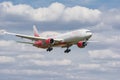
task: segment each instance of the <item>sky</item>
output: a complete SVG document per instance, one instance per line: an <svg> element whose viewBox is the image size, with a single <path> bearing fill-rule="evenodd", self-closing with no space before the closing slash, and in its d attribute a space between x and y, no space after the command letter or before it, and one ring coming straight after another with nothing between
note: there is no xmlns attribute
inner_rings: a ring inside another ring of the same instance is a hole
<svg viewBox="0 0 120 80"><path fill-rule="evenodd" d="M120 42L119 44L120 38L120 26L119 28L120 22L120 0L109 0L109 2L106 0L0 0L0 31L4 29L10 32L12 32L29 35L33 35L32 26L36 25L39 31L40 35L45 36L48 34L62 34L62 33L78 29L83 29L81 28L90 29L93 33L93 37L89 40L100 41L96 43L90 43L84 48L79 48L75 45L69 48L72 50L68 55L64 53L65 48L56 48L50 53L43 49L36 48L31 45L16 43L18 40L22 41L26 41L26 40L9 35L4 35L0 33L0 80L114 80L119 80L120 78L119 73L120 75Z"/></svg>

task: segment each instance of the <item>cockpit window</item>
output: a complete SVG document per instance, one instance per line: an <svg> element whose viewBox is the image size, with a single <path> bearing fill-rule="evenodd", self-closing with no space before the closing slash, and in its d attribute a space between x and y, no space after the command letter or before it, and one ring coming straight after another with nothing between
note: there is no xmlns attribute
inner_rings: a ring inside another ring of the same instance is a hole
<svg viewBox="0 0 120 80"><path fill-rule="evenodd" d="M86 33L91 33L91 31L86 31Z"/></svg>

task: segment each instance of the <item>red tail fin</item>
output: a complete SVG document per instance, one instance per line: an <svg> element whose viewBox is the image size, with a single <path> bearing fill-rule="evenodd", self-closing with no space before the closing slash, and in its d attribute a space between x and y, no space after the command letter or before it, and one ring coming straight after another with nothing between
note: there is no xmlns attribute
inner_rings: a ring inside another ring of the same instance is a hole
<svg viewBox="0 0 120 80"><path fill-rule="evenodd" d="M33 25L33 32L35 37L39 37L39 34L35 25Z"/></svg>

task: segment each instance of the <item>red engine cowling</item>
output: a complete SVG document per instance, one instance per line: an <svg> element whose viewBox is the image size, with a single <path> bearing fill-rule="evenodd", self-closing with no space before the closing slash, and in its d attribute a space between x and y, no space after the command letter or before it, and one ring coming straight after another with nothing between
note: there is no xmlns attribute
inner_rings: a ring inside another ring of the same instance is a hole
<svg viewBox="0 0 120 80"><path fill-rule="evenodd" d="M77 43L77 45L79 48L83 48L88 44L86 42L80 41Z"/></svg>
<svg viewBox="0 0 120 80"><path fill-rule="evenodd" d="M46 44L54 44L54 39L50 39L52 38L45 40Z"/></svg>
<svg viewBox="0 0 120 80"><path fill-rule="evenodd" d="M40 40L36 41L35 40L34 46L39 47L43 45L43 42Z"/></svg>

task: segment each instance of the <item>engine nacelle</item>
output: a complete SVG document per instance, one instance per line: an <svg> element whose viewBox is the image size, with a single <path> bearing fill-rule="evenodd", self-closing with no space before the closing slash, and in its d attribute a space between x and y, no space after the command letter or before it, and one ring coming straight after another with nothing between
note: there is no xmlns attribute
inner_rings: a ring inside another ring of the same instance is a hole
<svg viewBox="0 0 120 80"><path fill-rule="evenodd" d="M43 45L43 42L40 40L36 41L35 40L34 46L39 47Z"/></svg>
<svg viewBox="0 0 120 80"><path fill-rule="evenodd" d="M50 38L46 40L45 39L46 44L54 44L54 39Z"/></svg>
<svg viewBox="0 0 120 80"><path fill-rule="evenodd" d="M79 41L77 44L78 47L81 48L85 48L83 47L87 46L87 42Z"/></svg>

